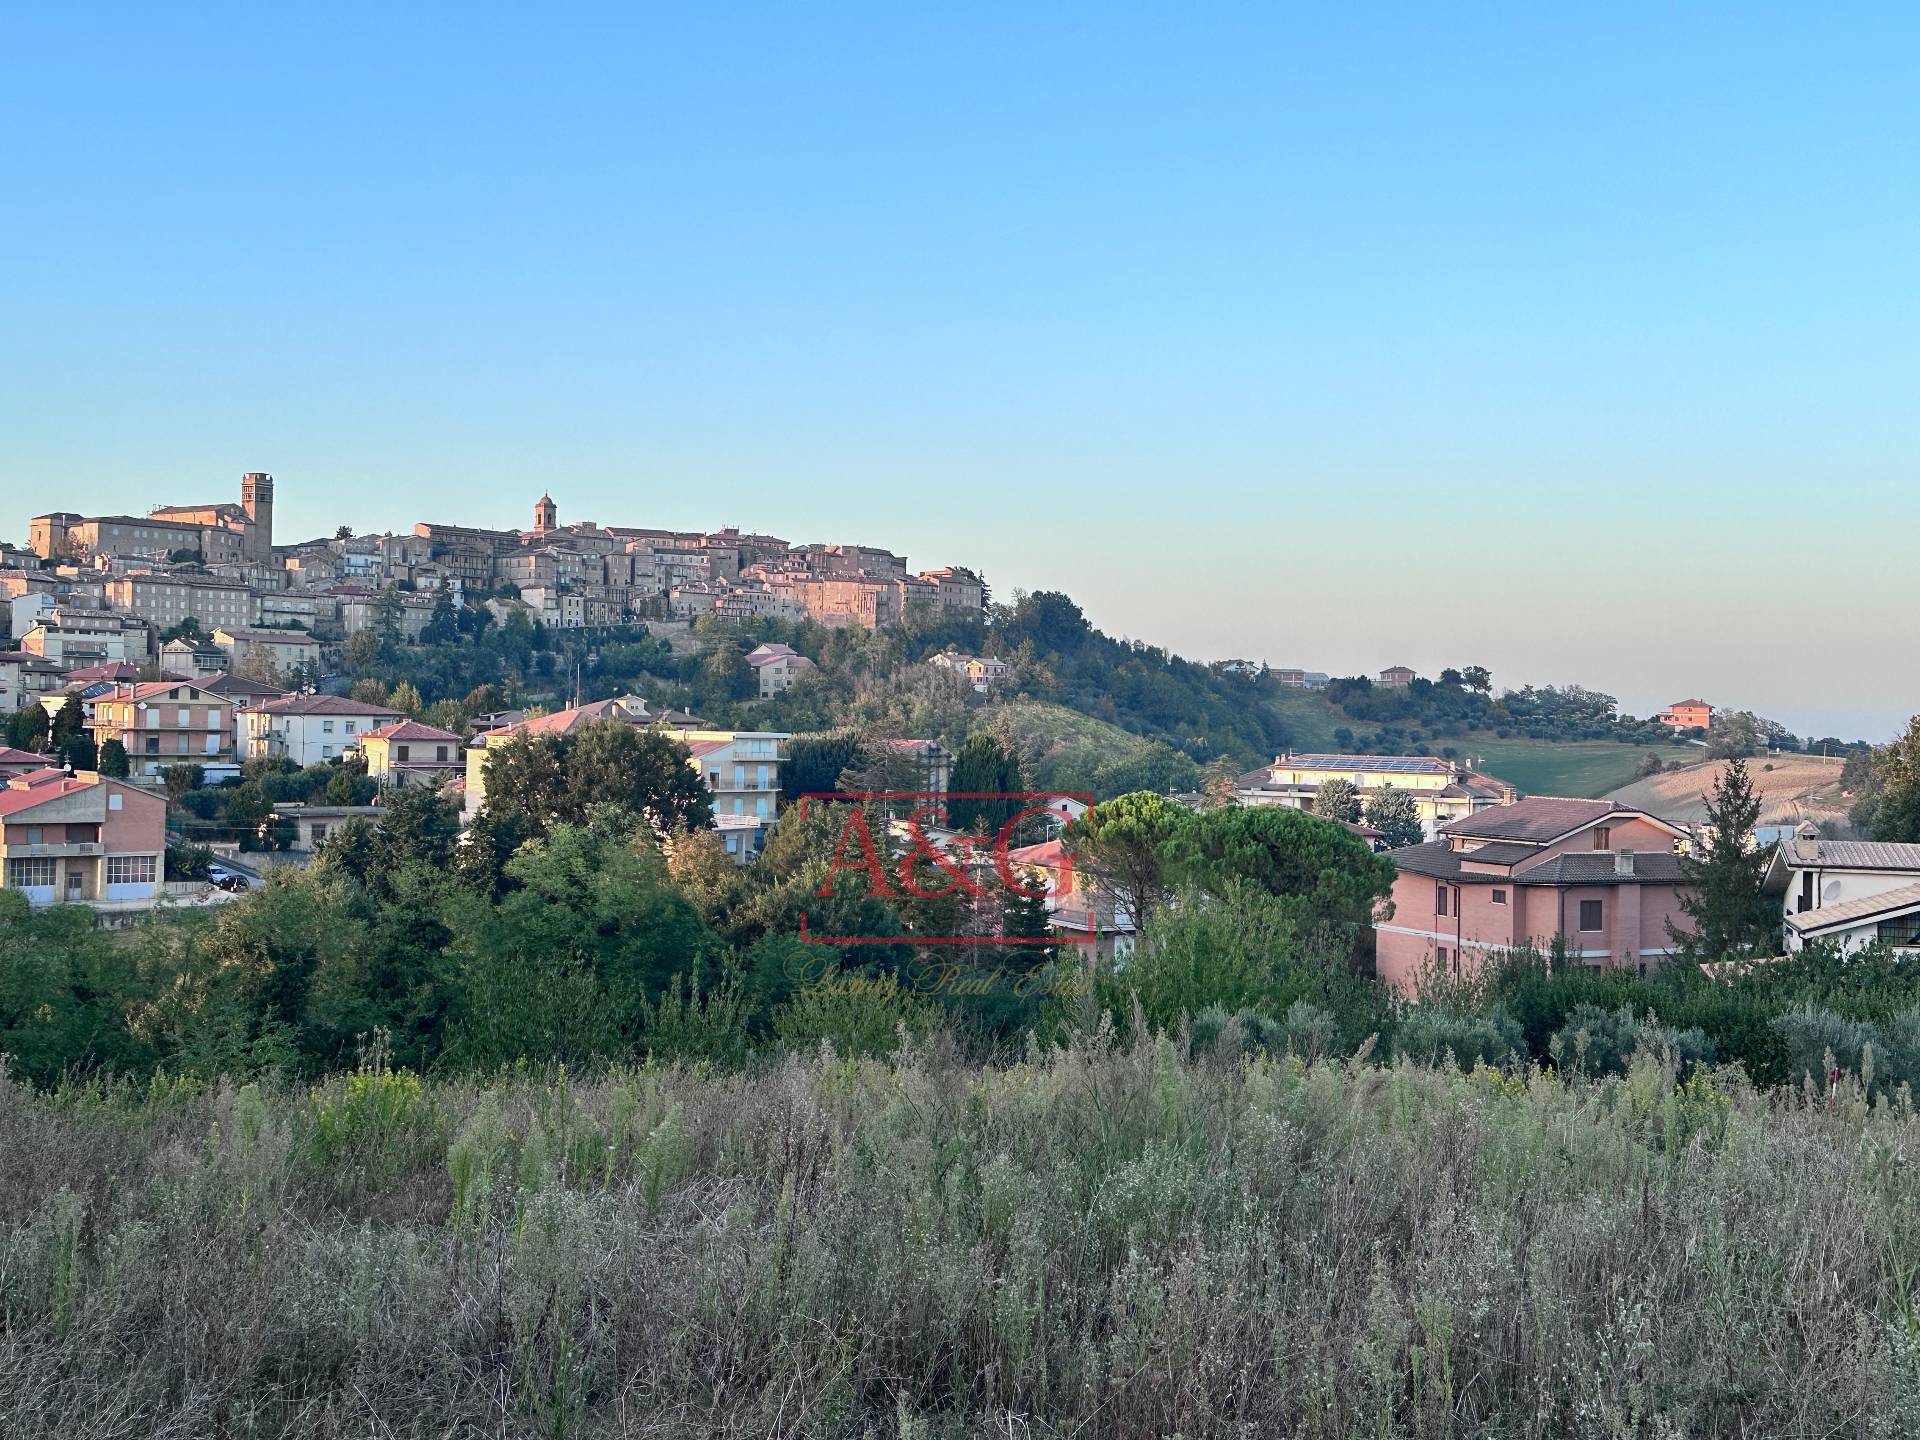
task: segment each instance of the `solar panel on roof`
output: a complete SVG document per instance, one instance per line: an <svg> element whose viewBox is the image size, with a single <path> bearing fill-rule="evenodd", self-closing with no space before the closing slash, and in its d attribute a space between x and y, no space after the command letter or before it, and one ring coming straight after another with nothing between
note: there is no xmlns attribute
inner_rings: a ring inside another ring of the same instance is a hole
<svg viewBox="0 0 1920 1440"><path fill-rule="evenodd" d="M1304 755L1279 762L1283 768L1287 766L1304 769L1368 770L1381 773L1411 773L1434 772L1452 768L1445 761L1427 757Z"/></svg>

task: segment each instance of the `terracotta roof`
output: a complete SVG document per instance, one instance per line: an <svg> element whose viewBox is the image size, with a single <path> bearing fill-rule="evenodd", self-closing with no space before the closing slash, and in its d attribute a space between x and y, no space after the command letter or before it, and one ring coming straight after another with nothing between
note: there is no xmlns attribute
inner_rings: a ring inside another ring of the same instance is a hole
<svg viewBox="0 0 1920 1440"><path fill-rule="evenodd" d="M1467 771L1438 793L1445 798L1487 798L1501 800L1513 792L1513 787L1505 781L1473 771Z"/></svg>
<svg viewBox="0 0 1920 1440"><path fill-rule="evenodd" d="M1612 813L1640 814L1645 812L1629 811L1612 801L1541 796L1490 808L1439 827L1441 834L1495 839L1549 842Z"/></svg>
<svg viewBox="0 0 1920 1440"><path fill-rule="evenodd" d="M1015 848L1008 852L1008 859L1015 863L1037 865L1054 868L1070 863L1075 857L1069 853L1063 841L1056 838L1038 844Z"/></svg>
<svg viewBox="0 0 1920 1440"><path fill-rule="evenodd" d="M1508 878L1521 885L1609 885L1621 883L1686 883L1680 856L1670 851L1636 851L1633 858L1634 870L1630 876L1616 873L1615 855L1610 851L1588 851L1558 856L1517 872Z"/></svg>
<svg viewBox="0 0 1920 1440"><path fill-rule="evenodd" d="M49 768L16 777L0 790L0 816L15 814L55 799L90 789L102 783L98 777L83 779L78 775L69 775L58 769Z"/></svg>
<svg viewBox="0 0 1920 1440"><path fill-rule="evenodd" d="M289 694L285 687L227 674L192 682L205 691L222 697L252 699L263 697L280 697Z"/></svg>
<svg viewBox="0 0 1920 1440"><path fill-rule="evenodd" d="M1525 843L1495 841L1461 853L1463 861L1473 861L1490 864L1511 865L1540 854L1540 846Z"/></svg>
<svg viewBox="0 0 1920 1440"><path fill-rule="evenodd" d="M781 659L798 658L805 659L795 650L786 644L777 642L768 642L757 647L746 655L746 662L751 666L757 667Z"/></svg>
<svg viewBox="0 0 1920 1440"><path fill-rule="evenodd" d="M689 754L693 758L699 758L724 748L732 742L724 740L713 739L688 741Z"/></svg>
<svg viewBox="0 0 1920 1440"><path fill-rule="evenodd" d="M1878 916L1906 912L1920 907L1920 882L1876 894L1842 901L1787 916L1786 922L1797 934L1808 935L1845 926Z"/></svg>
<svg viewBox="0 0 1920 1440"><path fill-rule="evenodd" d="M1633 875L1616 875L1612 850L1559 855L1523 870L1508 874L1466 871L1461 863L1472 859L1477 852L1454 851L1446 840L1438 840L1386 852L1400 871L1470 884L1549 886L1599 886L1647 883L1684 883L1678 857L1670 852L1635 851Z"/></svg>
<svg viewBox="0 0 1920 1440"><path fill-rule="evenodd" d="M355 700L350 697L333 695L301 695L284 695L255 707L258 712L281 715L364 715L400 717L402 713L389 707Z"/></svg>
<svg viewBox="0 0 1920 1440"><path fill-rule="evenodd" d="M81 668L68 672L67 678L72 682L83 683L102 680L113 681L136 681L140 673L140 667L131 663L122 661Z"/></svg>
<svg viewBox="0 0 1920 1440"><path fill-rule="evenodd" d="M364 741L378 738L393 741L416 742L438 742L462 744L461 737L440 729L409 719L365 732L360 738Z"/></svg>
<svg viewBox="0 0 1920 1440"><path fill-rule="evenodd" d="M51 756L0 745L0 766L14 767L35 764L42 767L51 767L54 762Z"/></svg>
<svg viewBox="0 0 1920 1440"><path fill-rule="evenodd" d="M698 724L696 717L673 709L656 710L642 698L627 696L601 700L496 728L482 733L492 737L504 739L515 733L566 735L579 726L604 719L614 719L641 726L660 724L684 728ZM626 706L636 700L642 710L637 716Z"/></svg>

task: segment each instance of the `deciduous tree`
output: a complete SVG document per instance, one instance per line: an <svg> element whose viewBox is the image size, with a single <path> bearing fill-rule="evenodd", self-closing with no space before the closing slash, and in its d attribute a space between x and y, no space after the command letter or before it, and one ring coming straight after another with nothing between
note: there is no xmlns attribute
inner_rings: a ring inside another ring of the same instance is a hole
<svg viewBox="0 0 1920 1440"><path fill-rule="evenodd" d="M1419 818L1415 801L1411 792L1386 784L1368 801L1364 811L1366 823L1378 831L1382 842L1390 849L1419 843L1424 837L1424 828Z"/></svg>

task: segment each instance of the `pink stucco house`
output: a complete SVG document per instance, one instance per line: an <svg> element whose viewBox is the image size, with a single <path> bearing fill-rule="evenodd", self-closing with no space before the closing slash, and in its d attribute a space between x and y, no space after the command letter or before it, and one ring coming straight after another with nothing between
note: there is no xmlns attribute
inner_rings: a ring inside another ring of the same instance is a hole
<svg viewBox="0 0 1920 1440"><path fill-rule="evenodd" d="M1380 977L1409 994L1423 968L1432 965L1457 978L1477 972L1490 955L1529 944L1544 950L1559 936L1572 956L1591 967L1645 972L1660 965L1672 949L1668 927L1689 928L1678 901L1685 890L1677 849L1686 832L1646 812L1607 801L1535 797L1487 809L1441 827L1435 840L1389 852L1399 871L1392 894L1392 912L1376 921L1376 965Z"/></svg>

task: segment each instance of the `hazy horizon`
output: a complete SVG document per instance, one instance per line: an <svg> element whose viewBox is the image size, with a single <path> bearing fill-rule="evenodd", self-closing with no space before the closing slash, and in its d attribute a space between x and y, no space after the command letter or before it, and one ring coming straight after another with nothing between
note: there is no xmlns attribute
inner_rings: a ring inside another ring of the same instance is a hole
<svg viewBox="0 0 1920 1440"><path fill-rule="evenodd" d="M1172 19L1095 7L917 16L875 6L698 14L475 6L444 18L382 9L21 12L8 27L20 64L0 98L8 135L7 324L0 331L0 528L24 541L28 515L234 498L245 469L276 474L278 538L405 528L422 519L523 527L544 488L566 518L862 541L983 571L996 589L1064 589L1099 627L1204 660L1240 656L1337 672L1485 663L1500 685L1577 682L1615 694L1632 714L1690 695L1772 716L1800 734L1888 739L1919 706L1920 568L1913 563L1920 190L1908 162L1915 13L1856 6L1798 15L1675 13L1656 7L1490 13L1201 8Z"/></svg>

